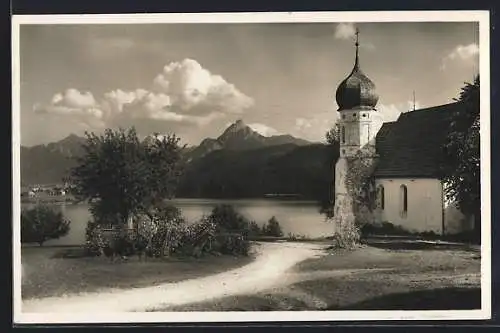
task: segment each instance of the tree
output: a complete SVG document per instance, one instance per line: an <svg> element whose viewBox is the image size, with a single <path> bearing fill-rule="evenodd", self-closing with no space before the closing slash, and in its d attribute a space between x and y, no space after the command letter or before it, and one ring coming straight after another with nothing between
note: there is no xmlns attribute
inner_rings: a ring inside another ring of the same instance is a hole
<svg viewBox="0 0 500 333"><path fill-rule="evenodd" d="M474 217L476 231L480 234L480 132L480 103L479 99L480 91L480 81L478 75L472 84L467 82L462 89L458 98L456 99L463 107L458 109L453 115L446 142L444 146L444 157L442 166L443 180L446 185L445 194L450 201L454 201L465 215Z"/></svg>
<svg viewBox="0 0 500 333"><path fill-rule="evenodd" d="M337 123L325 134L326 142L330 145L334 145L339 143L340 141L340 127L338 123Z"/></svg>
<svg viewBox="0 0 500 333"><path fill-rule="evenodd" d="M150 215L151 210L162 201L173 197L182 171L182 159L181 152L183 148L179 146L179 139L174 135L161 137L156 134L140 142L134 127L128 130L120 129L116 131L108 129L100 136L93 133L86 133L86 142L83 146L84 153L82 157L77 158L77 166L71 170L70 180L77 196L81 200L89 200L91 204L91 211L97 223L121 226L125 226L129 220L140 213Z"/></svg>
<svg viewBox="0 0 500 333"><path fill-rule="evenodd" d="M38 205L32 208L22 211L21 216L21 239L22 243L38 243L41 247L46 240L57 239L68 234L70 227L70 221L64 219L62 212L56 211L48 206L44 205Z"/></svg>
<svg viewBox="0 0 500 333"><path fill-rule="evenodd" d="M328 191L322 193L321 197L319 201L320 209L320 213L325 215L328 218L332 218L334 214L335 196L335 190L334 186L335 182L335 165L339 156L340 144L340 127L337 122L325 135L326 141L333 153L332 155L333 159L329 161L330 165L329 167L331 171L328 175L328 179L324 180L329 183Z"/></svg>
<svg viewBox="0 0 500 333"><path fill-rule="evenodd" d="M269 236L277 237L281 237L283 236L283 232L280 225L275 216L271 216L273 217L269 220L267 224L263 226L262 230L264 235Z"/></svg>

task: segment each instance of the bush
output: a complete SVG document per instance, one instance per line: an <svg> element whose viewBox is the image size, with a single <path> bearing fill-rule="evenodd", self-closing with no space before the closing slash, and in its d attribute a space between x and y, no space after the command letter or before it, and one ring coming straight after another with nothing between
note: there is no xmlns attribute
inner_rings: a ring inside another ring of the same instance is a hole
<svg viewBox="0 0 500 333"><path fill-rule="evenodd" d="M99 256L103 254L104 242L102 236L100 225L96 222L92 220L87 221L86 234L86 240L84 248L87 255L90 256Z"/></svg>
<svg viewBox="0 0 500 333"><path fill-rule="evenodd" d="M248 227L247 233L247 237L251 238L252 237L256 237L261 236L262 232L262 230L260 226L254 221L250 221Z"/></svg>
<svg viewBox="0 0 500 333"><path fill-rule="evenodd" d="M70 222L64 218L62 212L56 211L50 207L45 205L38 205L32 208L22 211L21 216L21 243L38 243L41 247L46 240L57 239L68 234L70 227Z"/></svg>
<svg viewBox="0 0 500 333"><path fill-rule="evenodd" d="M156 208L149 216L150 218L148 227L143 229L139 234L144 236L148 241L145 251L148 256L159 257L173 253L185 241L187 229L185 219L182 215L181 210L174 206L166 204Z"/></svg>
<svg viewBox="0 0 500 333"><path fill-rule="evenodd" d="M213 250L218 253L229 255L242 255L246 256L249 254L250 246L250 242L241 235L239 234L220 234L216 236L216 242Z"/></svg>
<svg viewBox="0 0 500 333"><path fill-rule="evenodd" d="M262 231L263 235L268 236L277 237L281 237L283 236L283 232L279 223L275 217L273 216L268 222L267 224L263 226Z"/></svg>
<svg viewBox="0 0 500 333"><path fill-rule="evenodd" d="M216 225L219 231L230 232L235 232L248 233L250 222L249 220L237 212L233 206L226 204L215 206L208 218Z"/></svg>
<svg viewBox="0 0 500 333"><path fill-rule="evenodd" d="M87 234L86 250L89 255L101 255L112 256L116 254L123 256L128 256L134 254L140 255L145 254L151 257L161 257L174 255L199 257L208 254L248 255L250 246L247 235L258 231L260 234L260 229L255 222L249 222L235 211L231 206L224 206L216 208L210 216L201 218L197 223L191 224L186 223L181 211L174 206L164 205L156 208L146 216L139 216L137 232L131 234L125 229L112 230L111 237L106 237L103 233L99 223L88 221L86 236ZM236 223L233 222L236 216Z"/></svg>
<svg viewBox="0 0 500 333"><path fill-rule="evenodd" d="M402 226L397 226L389 222L385 221L379 224L370 223L364 224L361 228L361 232L363 236L376 235L393 235L400 236L411 235L412 233L406 230Z"/></svg>

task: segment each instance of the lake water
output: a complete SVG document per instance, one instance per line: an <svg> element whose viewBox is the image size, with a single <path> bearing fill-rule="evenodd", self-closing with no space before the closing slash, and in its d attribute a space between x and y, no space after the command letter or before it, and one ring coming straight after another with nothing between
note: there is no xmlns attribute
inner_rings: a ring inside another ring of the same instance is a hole
<svg viewBox="0 0 500 333"><path fill-rule="evenodd" d="M329 236L333 234L334 226L330 223L325 222L324 216L320 214L318 206L315 202L307 201L301 201L265 199L219 200L209 199L176 199L172 201L182 212L188 221L194 222L204 215L208 215L214 206L224 203L233 205L241 214L261 225L265 223L274 215L279 222L285 235L289 233L313 237ZM71 226L69 234L59 239L47 241L46 245L80 245L84 243L85 239L85 230L87 222L92 217L86 204L53 204L61 210L67 219L71 220ZM24 203L21 207L27 207Z"/></svg>

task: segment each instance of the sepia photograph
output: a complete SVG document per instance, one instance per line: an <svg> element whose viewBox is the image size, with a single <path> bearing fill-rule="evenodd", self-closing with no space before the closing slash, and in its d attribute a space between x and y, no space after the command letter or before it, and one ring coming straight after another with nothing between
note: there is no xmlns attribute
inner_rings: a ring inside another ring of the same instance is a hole
<svg viewBox="0 0 500 333"><path fill-rule="evenodd" d="M12 58L13 96L13 302L15 323L191 322L487 319L491 317L489 94L489 15L486 11L453 11L445 12L356 12L75 15L13 16Z"/></svg>

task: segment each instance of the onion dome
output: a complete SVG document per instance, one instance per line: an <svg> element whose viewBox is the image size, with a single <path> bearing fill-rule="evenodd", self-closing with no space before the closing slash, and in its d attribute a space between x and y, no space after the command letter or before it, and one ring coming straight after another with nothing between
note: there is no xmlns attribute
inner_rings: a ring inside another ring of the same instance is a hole
<svg viewBox="0 0 500 333"><path fill-rule="evenodd" d="M356 54L354 67L348 77L341 82L336 91L336 100L339 107L338 111L353 109L363 109L374 110L379 98L376 92L375 85L360 69L359 60L359 43L358 38L359 32L356 30Z"/></svg>

